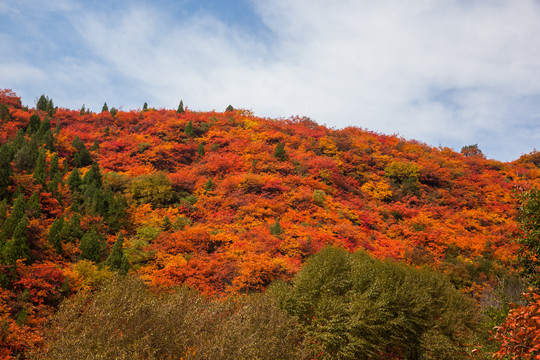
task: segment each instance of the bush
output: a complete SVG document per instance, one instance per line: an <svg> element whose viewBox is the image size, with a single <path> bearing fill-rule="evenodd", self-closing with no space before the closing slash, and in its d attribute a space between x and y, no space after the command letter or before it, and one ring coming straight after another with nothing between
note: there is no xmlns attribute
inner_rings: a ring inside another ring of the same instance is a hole
<svg viewBox="0 0 540 360"><path fill-rule="evenodd" d="M386 359L390 358L423 359L467 359L465 344L469 344L476 329L476 313L471 302L464 298L451 284L435 273L411 268L394 262L376 260L361 252L351 254L344 250L335 248L326 248L308 260L291 285L275 283L271 290L278 298L283 309L298 318L304 339L304 346L313 350L312 356L319 354L321 359Z"/></svg>

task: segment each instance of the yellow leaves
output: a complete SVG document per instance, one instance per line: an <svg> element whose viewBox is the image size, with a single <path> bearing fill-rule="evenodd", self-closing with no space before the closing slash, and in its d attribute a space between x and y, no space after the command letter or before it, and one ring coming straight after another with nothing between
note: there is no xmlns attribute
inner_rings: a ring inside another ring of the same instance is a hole
<svg viewBox="0 0 540 360"><path fill-rule="evenodd" d="M319 145L321 148L322 152L326 155L332 156L337 155L338 151L337 147L333 141L326 136L323 137L319 139Z"/></svg>
<svg viewBox="0 0 540 360"><path fill-rule="evenodd" d="M365 193L378 200L385 200L389 199L394 195L390 189L390 185L385 182L381 181L377 182L370 181L361 186L361 190Z"/></svg>
<svg viewBox="0 0 540 360"><path fill-rule="evenodd" d="M114 275L107 267L100 268L93 262L89 260L81 260L73 265L71 276L71 282L81 289L91 290L99 287L102 283Z"/></svg>

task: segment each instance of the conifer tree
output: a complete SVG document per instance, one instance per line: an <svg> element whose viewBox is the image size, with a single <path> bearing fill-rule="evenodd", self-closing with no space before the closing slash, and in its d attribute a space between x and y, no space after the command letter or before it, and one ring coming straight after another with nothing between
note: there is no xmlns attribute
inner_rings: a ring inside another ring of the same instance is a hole
<svg viewBox="0 0 540 360"><path fill-rule="evenodd" d="M280 224L279 219L280 218L276 218L276 220L274 224L270 226L270 234L279 237L283 232L283 230Z"/></svg>
<svg viewBox="0 0 540 360"><path fill-rule="evenodd" d="M199 156L199 157L203 157L205 154L204 144L202 142L198 145L197 152Z"/></svg>
<svg viewBox="0 0 540 360"><path fill-rule="evenodd" d="M11 120L11 115L9 109L5 104L1 103L0 104L0 121L7 121Z"/></svg>
<svg viewBox="0 0 540 360"><path fill-rule="evenodd" d="M1 230L2 226L7 218L8 211L7 198L4 198L4 199L0 201L0 228Z"/></svg>
<svg viewBox="0 0 540 360"><path fill-rule="evenodd" d="M228 105L226 109L226 112L230 112L235 110L234 109L232 105Z"/></svg>
<svg viewBox="0 0 540 360"><path fill-rule="evenodd" d="M49 233L47 239L50 245L54 248L57 253L61 253L63 252L62 243L62 238L61 236L62 230L64 226L64 220L63 216L53 222L49 231Z"/></svg>
<svg viewBox="0 0 540 360"><path fill-rule="evenodd" d="M211 180L213 179L208 179L204 186L205 193L206 192L211 191L213 189L214 185L213 181Z"/></svg>
<svg viewBox="0 0 540 360"><path fill-rule="evenodd" d="M185 134L189 136L189 137L193 137L194 135L194 131L192 121L190 120L186 126L184 130Z"/></svg>
<svg viewBox="0 0 540 360"><path fill-rule="evenodd" d="M143 105L143 106L142 110L145 111L149 110L148 109L148 105L146 101Z"/></svg>
<svg viewBox="0 0 540 360"><path fill-rule="evenodd" d="M43 94L42 94L37 102L36 107L37 111L38 110L46 111L49 104L48 98Z"/></svg>
<svg viewBox="0 0 540 360"><path fill-rule="evenodd" d="M82 184L82 180L79 173L78 168L75 167L72 171L68 179L68 185L69 185L72 192L79 191Z"/></svg>
<svg viewBox="0 0 540 360"><path fill-rule="evenodd" d="M19 194L14 203L10 216L7 218L2 227L2 233L4 233L6 239L12 236L14 231L16 228L18 223L25 217L25 213L27 206L23 193Z"/></svg>
<svg viewBox="0 0 540 360"><path fill-rule="evenodd" d="M161 226L164 231L170 231L172 227L172 224L168 216L165 216L164 220L163 218L162 226Z"/></svg>
<svg viewBox="0 0 540 360"><path fill-rule="evenodd" d="M178 107L177 112L178 113L183 113L185 112L183 102L181 99Z"/></svg>
<svg viewBox="0 0 540 360"><path fill-rule="evenodd" d="M129 267L129 262L123 250L123 236L121 232L120 232L114 244L108 257L105 261L104 264L108 266L113 270L118 270L121 275L127 274Z"/></svg>
<svg viewBox="0 0 540 360"><path fill-rule="evenodd" d="M32 139L31 141L25 143L21 148L15 155L13 160L16 167L20 170L24 170L28 171L34 168L36 160L39 154L39 148L36 140Z"/></svg>
<svg viewBox="0 0 540 360"><path fill-rule="evenodd" d="M29 213L29 215L36 219L41 217L41 207L39 195L37 191L34 191L31 196L29 200L27 205L27 209Z"/></svg>
<svg viewBox="0 0 540 360"><path fill-rule="evenodd" d="M13 174L11 166L11 157L10 150L7 144L0 145L0 198L5 198L8 194L7 188L11 182L11 177Z"/></svg>
<svg viewBox="0 0 540 360"><path fill-rule="evenodd" d="M64 223L60 232L61 239L67 242L74 242L79 239L83 236L83 232L80 225L81 217L76 211L71 217L68 223L64 221Z"/></svg>
<svg viewBox="0 0 540 360"><path fill-rule="evenodd" d="M78 167L83 167L91 164L92 162L92 158L90 153L86 147L86 146L77 135L73 140L72 145L73 147L78 150L76 154L75 152L74 159L74 165Z"/></svg>
<svg viewBox="0 0 540 360"><path fill-rule="evenodd" d="M39 153L39 154L34 170L33 177L36 181L39 184L45 185L46 173L46 153L44 149L42 149Z"/></svg>
<svg viewBox="0 0 540 360"><path fill-rule="evenodd" d="M6 262L11 264L15 263L19 259L30 259L30 250L28 245L27 232L28 221L26 215L23 215L22 219L18 223L16 227L11 240L7 241L3 252L4 258Z"/></svg>
<svg viewBox="0 0 540 360"><path fill-rule="evenodd" d="M85 110L85 105L83 104L81 108L79 113L81 116L85 114L86 108Z"/></svg>
<svg viewBox="0 0 540 360"><path fill-rule="evenodd" d="M40 115L34 114L32 115L31 115L29 120L29 124L26 131L28 134L32 134L36 132L40 128L41 124L41 120L39 116Z"/></svg>
<svg viewBox="0 0 540 360"><path fill-rule="evenodd" d="M288 156L285 150L284 144L282 143L278 143L275 148L274 153L274 157L280 161L282 162L288 160L289 157Z"/></svg>
<svg viewBox="0 0 540 360"><path fill-rule="evenodd" d="M85 259L99 263L101 259L101 246L99 236L95 228L88 232L81 238L79 248L81 252L80 258Z"/></svg>
<svg viewBox="0 0 540 360"><path fill-rule="evenodd" d="M57 153L54 153L51 158L50 161L50 165L48 174L50 179L53 179L55 176L60 174L59 169L59 161Z"/></svg>
<svg viewBox="0 0 540 360"><path fill-rule="evenodd" d="M108 112L109 110L106 102L105 102L102 108L101 112Z"/></svg>

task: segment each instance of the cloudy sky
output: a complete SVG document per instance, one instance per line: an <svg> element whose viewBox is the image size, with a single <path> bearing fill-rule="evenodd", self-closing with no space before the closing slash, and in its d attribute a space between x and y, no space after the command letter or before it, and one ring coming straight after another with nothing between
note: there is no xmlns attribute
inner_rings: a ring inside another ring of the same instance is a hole
<svg viewBox="0 0 540 360"><path fill-rule="evenodd" d="M23 103L33 107L41 93L51 97L58 106L78 109L83 104L96 112L104 103L125 110L141 108L144 102L156 108L177 108L180 99L192 110L224 110L227 105L251 110L258 116L278 118L301 115L335 128L354 126L422 141L435 146L449 146L459 151L463 145L477 144L489 158L509 161L540 147L540 2L536 0L339 0L156 0L152 1L0 0L0 88L11 88L22 98Z"/></svg>

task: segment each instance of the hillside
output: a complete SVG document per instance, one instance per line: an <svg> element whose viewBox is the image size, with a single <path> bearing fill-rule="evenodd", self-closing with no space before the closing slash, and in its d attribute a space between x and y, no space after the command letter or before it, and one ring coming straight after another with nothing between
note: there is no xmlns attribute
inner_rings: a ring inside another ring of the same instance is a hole
<svg viewBox="0 0 540 360"><path fill-rule="evenodd" d="M163 290L182 283L212 296L264 290L274 279L291 280L300 269L305 258L330 244L351 250L363 249L375 258L399 260L417 268L425 264L445 275L456 287L480 303L488 301L500 279L511 277L517 246L511 241L518 235L516 193L540 185L539 154L535 151L509 164L485 158L475 145L464 148L461 153L359 128L330 129L307 118L270 119L257 117L247 110L232 109L222 112L197 112L186 109L105 110L100 113L54 107L51 99L41 97L36 109L23 107L15 94L7 90L0 92L0 167L2 274L1 318L13 327L3 345L15 352L24 347L23 340L40 342L39 329L65 296L94 286L116 269L138 276L154 289Z"/></svg>

